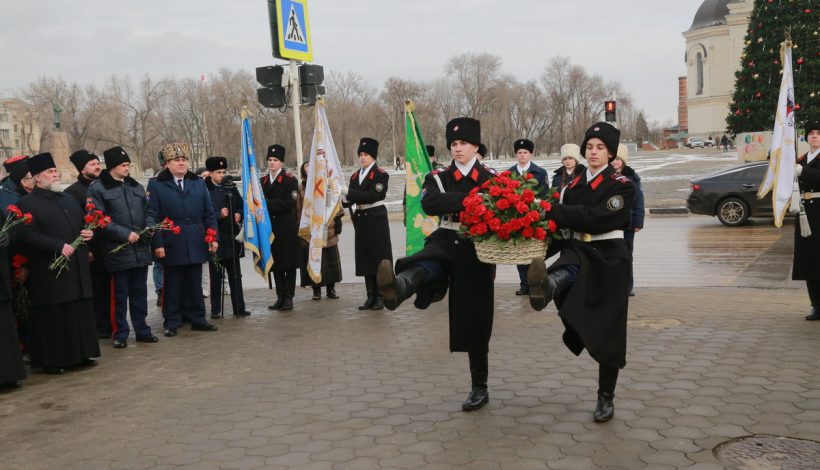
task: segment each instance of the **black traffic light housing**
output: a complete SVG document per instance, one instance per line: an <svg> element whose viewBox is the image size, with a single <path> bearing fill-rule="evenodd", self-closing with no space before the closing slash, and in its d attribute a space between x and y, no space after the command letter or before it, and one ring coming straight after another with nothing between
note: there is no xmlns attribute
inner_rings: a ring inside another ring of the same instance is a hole
<svg viewBox="0 0 820 470"><path fill-rule="evenodd" d="M605 101L605 122L615 122L617 121L616 117L616 113L617 105L616 101L612 100L613 101Z"/></svg>

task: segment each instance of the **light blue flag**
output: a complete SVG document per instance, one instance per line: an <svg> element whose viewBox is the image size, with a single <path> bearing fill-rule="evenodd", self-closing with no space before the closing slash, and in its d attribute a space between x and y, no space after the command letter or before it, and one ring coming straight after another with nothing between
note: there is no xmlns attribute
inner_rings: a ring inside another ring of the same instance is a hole
<svg viewBox="0 0 820 470"><path fill-rule="evenodd" d="M246 111L242 111L242 167L244 230L244 246L253 253L254 269L267 280L274 261L271 254L271 244L274 238L265 199L263 194L254 156L254 147L250 124L250 114Z"/></svg>

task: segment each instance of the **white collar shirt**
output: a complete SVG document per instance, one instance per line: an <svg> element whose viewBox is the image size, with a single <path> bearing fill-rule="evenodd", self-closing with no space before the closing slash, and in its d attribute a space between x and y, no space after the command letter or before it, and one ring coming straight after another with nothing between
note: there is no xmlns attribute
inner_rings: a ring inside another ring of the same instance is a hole
<svg viewBox="0 0 820 470"><path fill-rule="evenodd" d="M454 162L457 168L462 174L463 176L467 176L475 164L477 158L474 155L473 158L465 165L463 165L458 162L454 160Z"/></svg>
<svg viewBox="0 0 820 470"><path fill-rule="evenodd" d="M375 164L375 161L368 166L359 170L359 184L361 185L363 182L366 176Z"/></svg>

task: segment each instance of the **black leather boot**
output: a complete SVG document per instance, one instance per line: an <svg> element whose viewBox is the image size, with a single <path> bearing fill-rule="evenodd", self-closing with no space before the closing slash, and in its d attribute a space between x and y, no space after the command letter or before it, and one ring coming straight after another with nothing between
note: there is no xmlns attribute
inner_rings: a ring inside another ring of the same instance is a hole
<svg viewBox="0 0 820 470"><path fill-rule="evenodd" d="M278 297L276 302L272 305L268 306L269 309L274 310L279 310L282 308L284 301L284 297Z"/></svg>
<svg viewBox="0 0 820 470"><path fill-rule="evenodd" d="M380 310L384 309L384 304L381 297L377 296L375 296L372 304L371 305L371 310Z"/></svg>
<svg viewBox="0 0 820 470"><path fill-rule="evenodd" d="M281 307L280 310L284 311L288 311L293 310L293 306L292 297L288 296L283 297L283 302Z"/></svg>
<svg viewBox="0 0 820 470"><path fill-rule="evenodd" d="M375 290L371 283L371 276L365 276L365 283L367 295L367 299L363 304L358 307L358 310L367 310L371 309L375 299Z"/></svg>
<svg viewBox="0 0 820 470"><path fill-rule="evenodd" d="M382 260L379 265L377 273L378 292L384 302L384 306L390 310L394 310L405 300L413 295L417 290L427 279L427 271L422 267L418 265L412 265L402 272L397 275L394 274L392 263L388 260Z"/></svg>
<svg viewBox="0 0 820 470"><path fill-rule="evenodd" d="M327 298L334 299L338 299L339 297L336 292L335 288L335 284L328 284L326 288L327 296Z"/></svg>
<svg viewBox="0 0 820 470"><path fill-rule="evenodd" d="M810 321L815 321L820 320L820 308L816 307L812 307L811 311L810 312L805 318L805 320Z"/></svg>
<svg viewBox="0 0 820 470"><path fill-rule="evenodd" d="M555 297L571 286L571 274L566 268L560 268L555 271L548 273L544 260L536 257L532 262L528 270L527 278L529 287L530 303L532 308L539 311L546 307Z"/></svg>
<svg viewBox="0 0 820 470"><path fill-rule="evenodd" d="M607 392L598 392L598 399L596 407L593 414L593 418L595 422L606 422L612 419L614 415L614 394Z"/></svg>
<svg viewBox="0 0 820 470"><path fill-rule="evenodd" d="M488 370L488 352L481 353L469 352L469 361L471 376L472 387L470 392L462 405L462 411L473 411L481 408L489 402L489 395L487 386Z"/></svg>
<svg viewBox="0 0 820 470"><path fill-rule="evenodd" d="M488 403L489 399L488 389L486 385L483 386L479 385L473 385L471 391L463 403L462 408L463 411L473 411L481 408Z"/></svg>
<svg viewBox="0 0 820 470"><path fill-rule="evenodd" d="M313 293L312 300L320 300L321 298L321 287L319 286L313 286L312 289L313 289Z"/></svg>

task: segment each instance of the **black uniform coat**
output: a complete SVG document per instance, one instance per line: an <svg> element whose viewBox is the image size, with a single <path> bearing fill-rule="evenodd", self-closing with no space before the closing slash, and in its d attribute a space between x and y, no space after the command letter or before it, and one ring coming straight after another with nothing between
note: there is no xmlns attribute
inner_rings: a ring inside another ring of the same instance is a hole
<svg viewBox="0 0 820 470"><path fill-rule="evenodd" d="M96 180L89 180L80 174L77 181L71 185L65 188L63 192L73 196L78 202L85 213L85 207L87 200L87 195L90 185ZM93 261L89 264L92 271L99 273L105 273L105 266L103 262L106 252L100 237L96 237L88 242L88 246L93 256ZM98 206L98 209L105 211L103 208Z"/></svg>
<svg viewBox="0 0 820 470"><path fill-rule="evenodd" d="M796 217L795 224L793 269L792 276L793 280L820 280L820 265L817 261L820 257L820 199L803 200L807 218L813 235L806 237L802 237L800 232L799 215ZM798 179L801 193L806 192L820 192L820 156L814 158L811 163L807 163L807 153L797 159L797 164L803 167L802 172Z"/></svg>
<svg viewBox="0 0 820 470"><path fill-rule="evenodd" d="M270 172L261 178L262 189L266 202L274 238L271 247L271 251L273 259L273 272L279 272L295 270L299 265L298 221L296 211L296 205L298 197L298 182L296 178L282 169L274 180L270 181Z"/></svg>
<svg viewBox="0 0 820 470"><path fill-rule="evenodd" d="M356 276L370 276L375 275L379 262L383 259L392 260L392 247L386 206L379 206L367 209L357 208L352 217L355 233L355 252ZM349 207L355 204L371 204L385 200L388 187L389 175L374 163L360 184L359 181L360 170L355 171L351 178L344 207Z"/></svg>
<svg viewBox="0 0 820 470"><path fill-rule="evenodd" d="M147 226L147 213L148 203L145 190L134 178L127 177L121 182L114 179L106 168L101 174L100 178L89 186L88 197L96 207L112 218L112 222L104 228L98 230L97 243L101 245L105 254L104 259L106 270L110 272L117 272L150 265L153 261L147 233L139 242L127 246L116 253L109 253L117 246L127 241L131 232L137 233Z"/></svg>
<svg viewBox="0 0 820 470"><path fill-rule="evenodd" d="M0 384L20 380L26 378L26 372L21 353L19 340L11 302L12 296L10 266L8 256L8 246L0 249ZM0 222L4 222L6 217L0 216Z"/></svg>
<svg viewBox="0 0 820 470"><path fill-rule="evenodd" d="M153 250L160 247L165 248L165 256L160 262L165 266L184 266L206 263L211 257L204 239L207 228L217 229L216 219L209 194L203 180L192 172L188 171L184 177L183 190L180 191L170 170L166 168L154 179L149 181L147 191L149 202L146 220L147 225L155 225L168 216L182 230L177 236L167 231L159 231L154 234L151 244Z"/></svg>
<svg viewBox="0 0 820 470"><path fill-rule="evenodd" d="M443 290L449 289L450 351L487 353L492 329L494 309L494 266L478 260L473 242L450 229L438 228L426 238L424 248L412 256L398 260L395 271L400 272L413 263L424 260L436 260L443 263L451 273L446 286L427 286L437 291L434 298L443 298ZM469 174L464 177L454 163L444 169L435 171L426 176L423 185L422 208L426 214L440 216L454 214L457 221L459 212L464 210L463 201L472 189L479 186L495 176L477 160ZM438 175L445 190L441 192L433 176Z"/></svg>
<svg viewBox="0 0 820 470"><path fill-rule="evenodd" d="M205 181L209 192L217 220L220 242L216 254L219 259L230 259L244 256L243 244L236 241L236 237L242 228L241 223L235 223L235 216L237 213L240 217L240 222L243 214L243 201L235 185L230 191L231 196L231 206L229 209L233 211L226 217L221 216L222 209L228 208L226 193L226 189L221 185L215 185L209 176Z"/></svg>
<svg viewBox="0 0 820 470"><path fill-rule="evenodd" d="M585 347L599 364L621 368L625 366L628 298L632 264L631 253L625 240L620 238L588 242L572 239L552 244L548 256L557 248L562 255L550 268L550 272L567 264L580 265L580 272L576 281L564 298L556 300L560 316L566 328L563 338L565 345L578 356ZM629 180L608 166L587 185L586 172L577 177L563 193L562 203L553 206L547 217L555 221L558 227L589 234L600 234L624 228L628 223L636 189Z"/></svg>
<svg viewBox="0 0 820 470"><path fill-rule="evenodd" d="M48 269L49 264L59 256L64 244L70 244L79 234L84 227L84 211L73 197L67 194L36 188L31 193L20 198L18 206L23 212L30 212L33 217L32 223L16 226L19 230L16 237L22 252L28 259L29 276L27 284L32 306L41 306L65 303L92 297L91 280L88 259L88 248L84 244L79 246L69 260L67 267L57 278L56 272Z"/></svg>

